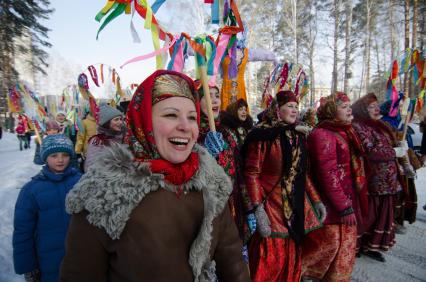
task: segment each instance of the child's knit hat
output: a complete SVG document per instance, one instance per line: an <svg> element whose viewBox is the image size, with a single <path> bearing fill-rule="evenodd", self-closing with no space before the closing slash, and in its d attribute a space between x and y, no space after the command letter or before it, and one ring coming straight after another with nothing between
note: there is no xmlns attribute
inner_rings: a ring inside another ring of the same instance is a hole
<svg viewBox="0 0 426 282"><path fill-rule="evenodd" d="M71 158L74 154L74 147L72 142L68 137L63 134L56 134L52 135L49 135L44 138L43 141L40 151L41 159L42 157L43 162L46 162L47 157L52 154L54 153L63 152L69 154Z"/></svg>

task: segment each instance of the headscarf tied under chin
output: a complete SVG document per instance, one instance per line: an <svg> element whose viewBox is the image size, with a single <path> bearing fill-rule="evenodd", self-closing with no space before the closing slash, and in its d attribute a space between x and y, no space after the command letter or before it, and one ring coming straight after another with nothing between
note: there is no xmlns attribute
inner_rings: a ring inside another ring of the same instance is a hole
<svg viewBox="0 0 426 282"><path fill-rule="evenodd" d="M160 156L155 142L152 123L152 109L153 105L163 100L174 97L181 97L190 99L194 102L197 113L197 122L199 126L200 109L198 96L194 90L194 85L192 79L181 73L173 71L163 70L157 70L141 83L133 96L128 108L126 119L128 129L124 141L128 145L134 156L136 161L150 163L152 172L164 174L166 181L175 185L180 185L188 181L195 173L198 169L198 154L194 152L191 153L187 160L182 163L176 164L171 163Z"/></svg>

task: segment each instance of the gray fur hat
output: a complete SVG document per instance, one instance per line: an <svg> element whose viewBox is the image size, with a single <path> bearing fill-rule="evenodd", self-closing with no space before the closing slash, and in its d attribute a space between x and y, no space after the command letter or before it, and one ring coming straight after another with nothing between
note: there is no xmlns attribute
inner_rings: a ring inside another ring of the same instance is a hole
<svg viewBox="0 0 426 282"><path fill-rule="evenodd" d="M100 104L99 109L99 125L102 126L112 119L118 116L122 116L123 115L122 112L121 112L115 108L112 107L107 104L103 103L104 104Z"/></svg>

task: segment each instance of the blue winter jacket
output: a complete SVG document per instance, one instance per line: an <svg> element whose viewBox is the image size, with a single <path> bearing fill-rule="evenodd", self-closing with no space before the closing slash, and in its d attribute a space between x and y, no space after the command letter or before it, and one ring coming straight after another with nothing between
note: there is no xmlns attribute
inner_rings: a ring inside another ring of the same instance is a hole
<svg viewBox="0 0 426 282"><path fill-rule="evenodd" d="M42 171L31 179L21 190L15 206L13 241L13 255L15 271L18 274L23 274L34 270L39 269L41 273L41 282L58 282L60 266L65 250L65 239L70 218L65 209L65 198L67 194L79 180L81 176L80 172L70 166L61 174L54 174L47 166L43 166Z"/></svg>

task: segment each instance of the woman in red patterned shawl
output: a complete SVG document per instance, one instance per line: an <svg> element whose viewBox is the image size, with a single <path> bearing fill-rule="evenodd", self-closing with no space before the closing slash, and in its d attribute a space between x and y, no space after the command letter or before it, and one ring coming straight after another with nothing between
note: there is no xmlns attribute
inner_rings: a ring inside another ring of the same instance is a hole
<svg viewBox="0 0 426 282"><path fill-rule="evenodd" d="M403 147L399 147L392 129L386 123L381 120L380 110L377 98L374 93L369 93L356 101L352 106L354 118L353 125L361 140L366 151L366 170L368 174L368 199L369 205L368 218L364 224L365 232L363 239L363 249L365 254L379 261L385 261L385 259L379 250L388 251L395 243L394 208L397 193L401 191L402 186L398 178L399 172L396 158L405 155L407 149Z"/></svg>
<svg viewBox="0 0 426 282"><path fill-rule="evenodd" d="M324 281L349 281L355 261L357 238L357 226L362 227L362 211L367 212L367 200L365 176L362 156L364 152L361 142L351 124L353 118L349 99L344 93L339 92L321 99L321 103L317 113L319 123L309 136L308 140L309 154L312 167L312 177L316 187L327 209L327 216L324 222L324 227L308 234L303 243L302 270L303 276ZM361 228L358 233L362 234Z"/></svg>
<svg viewBox="0 0 426 282"><path fill-rule="evenodd" d="M306 173L307 157L305 135L295 130L295 123L298 116L298 101L292 91L280 91L276 96L271 105L262 116L262 121L248 134L243 150L245 162L244 176L247 190L257 222L257 229L249 243L249 263L252 280L256 282L271 281L299 281L301 276L301 242L306 232L318 228L321 224L314 210L313 205L320 210L319 199L307 181Z"/></svg>

